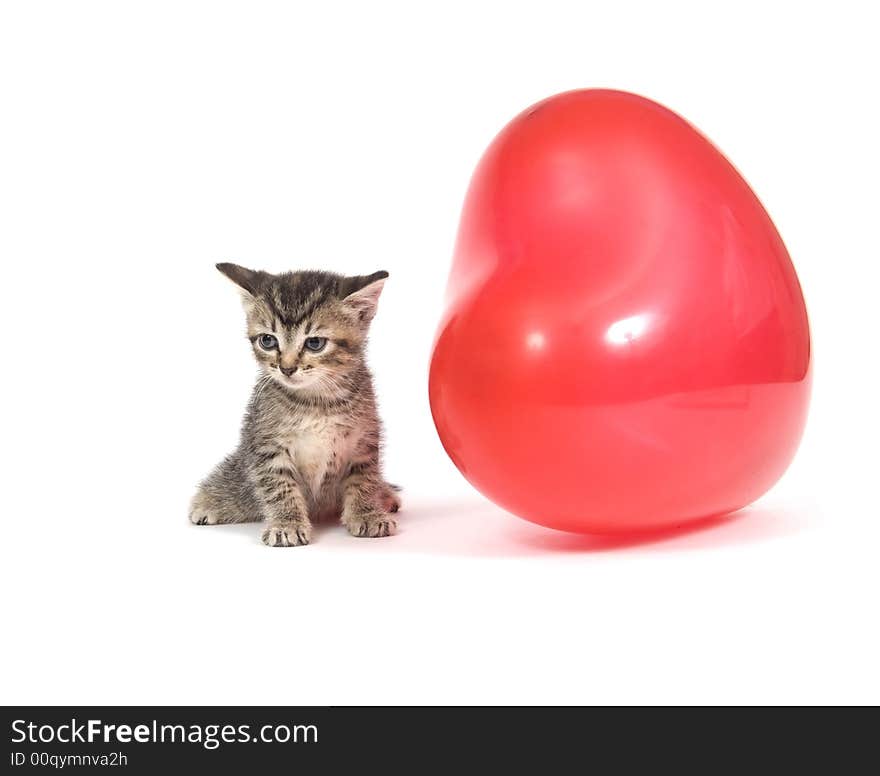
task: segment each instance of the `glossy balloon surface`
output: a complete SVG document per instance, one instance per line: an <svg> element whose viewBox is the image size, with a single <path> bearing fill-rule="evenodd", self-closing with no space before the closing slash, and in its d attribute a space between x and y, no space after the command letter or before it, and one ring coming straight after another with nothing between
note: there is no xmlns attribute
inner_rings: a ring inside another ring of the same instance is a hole
<svg viewBox="0 0 880 776"><path fill-rule="evenodd" d="M809 400L811 356L808 320L797 276L778 232L749 186L721 153L683 118L648 99L612 90L582 90L551 97L517 116L495 139L476 168L464 205L443 317L436 337L430 372L430 399L435 423L447 453L469 481L496 504L532 522L576 532L632 531L679 524L741 508L767 491L790 464L802 434Z"/></svg>

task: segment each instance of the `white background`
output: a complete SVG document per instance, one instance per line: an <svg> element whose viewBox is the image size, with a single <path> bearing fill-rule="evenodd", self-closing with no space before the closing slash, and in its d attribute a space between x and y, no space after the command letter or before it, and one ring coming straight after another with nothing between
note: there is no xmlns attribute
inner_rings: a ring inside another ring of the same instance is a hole
<svg viewBox="0 0 880 776"><path fill-rule="evenodd" d="M0 12L0 261L3 292L2 465L2 702L144 704L539 703L880 703L878 616L878 224L878 50L870 3L538 3L233 3L7 2ZM807 433L794 465L770 494L729 522L697 532L624 543L555 533L507 515L470 489L443 453L428 413L426 373L461 203L471 170L495 133L518 111L553 93L585 85L629 89L663 102L703 129L745 174L773 216L794 258L809 305L815 341L815 391ZM186 522L186 505L196 483L233 445L254 374L237 294L212 266L222 259L272 270L315 267L354 273L390 270L370 349L387 430L387 475L407 488L400 535L390 540L354 540L338 527L320 529L311 547L285 550L263 548L255 525L197 529Z"/></svg>

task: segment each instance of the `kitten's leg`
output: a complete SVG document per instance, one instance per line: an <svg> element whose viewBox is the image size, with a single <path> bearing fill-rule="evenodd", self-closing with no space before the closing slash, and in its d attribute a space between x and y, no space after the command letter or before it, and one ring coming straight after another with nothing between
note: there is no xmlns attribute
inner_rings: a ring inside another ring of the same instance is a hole
<svg viewBox="0 0 880 776"><path fill-rule="evenodd" d="M286 463L282 455L275 462L263 467L261 472L254 474L257 495L263 505L267 523L261 537L264 544L275 547L282 547L306 545L310 542L312 529L308 516L308 508L306 500L295 478L294 472Z"/></svg>
<svg viewBox="0 0 880 776"><path fill-rule="evenodd" d="M379 491L379 503L384 511L390 513L396 513L401 509L400 487L383 481Z"/></svg>
<svg viewBox="0 0 880 776"><path fill-rule="evenodd" d="M260 521L263 516L261 507L254 497L254 493L243 467L239 454L235 453L220 463L210 475L200 485L190 504L189 518L192 523L199 525L209 525Z"/></svg>
<svg viewBox="0 0 880 776"><path fill-rule="evenodd" d="M394 496L393 490L381 479L376 464L355 465L343 482L342 491L342 508L341 521L352 535L358 537L382 537L394 534L397 528L396 522L388 513L395 510L387 507L399 506L399 500L389 501L389 496Z"/></svg>

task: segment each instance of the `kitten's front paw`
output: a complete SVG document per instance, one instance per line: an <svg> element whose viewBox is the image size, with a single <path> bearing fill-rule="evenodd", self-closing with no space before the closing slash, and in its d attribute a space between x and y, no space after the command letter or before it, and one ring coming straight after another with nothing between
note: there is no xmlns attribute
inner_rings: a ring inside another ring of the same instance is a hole
<svg viewBox="0 0 880 776"><path fill-rule="evenodd" d="M397 529L397 522L386 513L382 512L376 512L356 516L346 520L346 526L351 535L356 537L371 538L385 537L393 535Z"/></svg>
<svg viewBox="0 0 880 776"><path fill-rule="evenodd" d="M262 533L262 542L268 546L275 547L285 547L306 545L310 543L312 526L306 522L295 522L282 524L269 524Z"/></svg>

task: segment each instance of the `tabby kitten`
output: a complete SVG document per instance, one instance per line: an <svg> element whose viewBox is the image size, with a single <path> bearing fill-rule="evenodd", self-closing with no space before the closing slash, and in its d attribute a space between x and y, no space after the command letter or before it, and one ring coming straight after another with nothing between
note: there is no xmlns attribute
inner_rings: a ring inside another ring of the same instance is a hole
<svg viewBox="0 0 880 776"><path fill-rule="evenodd" d="M266 521L261 540L269 546L293 546L309 544L313 521L337 515L352 535L360 537L386 537L397 530L392 514L401 506L394 488L383 480L380 461L380 427L371 375L365 362L366 337L388 272L349 277L314 270L274 275L223 262L216 267L240 287L247 320L247 333L261 371L246 410L238 449L219 464L200 486L190 507L190 520L198 525Z"/></svg>

